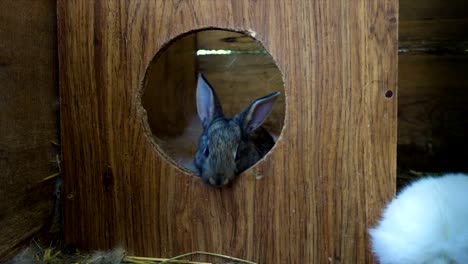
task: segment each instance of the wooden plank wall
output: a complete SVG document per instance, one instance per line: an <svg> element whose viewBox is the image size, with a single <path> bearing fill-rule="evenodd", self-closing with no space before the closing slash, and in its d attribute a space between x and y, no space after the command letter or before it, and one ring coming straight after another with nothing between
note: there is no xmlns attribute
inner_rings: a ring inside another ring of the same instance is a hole
<svg viewBox="0 0 468 264"><path fill-rule="evenodd" d="M53 146L51 141L59 142L58 135L58 100L56 26L56 6L54 0L1 0L0 5L0 194L0 262L4 261L9 255L14 254L17 247L28 242L35 235L51 223L54 203L54 180L38 183L45 177L58 170L50 164L58 152L58 148Z"/></svg>
<svg viewBox="0 0 468 264"><path fill-rule="evenodd" d="M144 83L144 93L142 97L142 104L147 112L148 122L153 133L161 137L168 135L179 135L183 132L187 125L191 114L195 113L196 103L195 104L196 70L197 64L195 50L196 52L196 34L190 34L170 43L150 64L147 71Z"/></svg>
<svg viewBox="0 0 468 264"><path fill-rule="evenodd" d="M64 193L65 239L82 248L102 249L121 244L132 254L167 257L194 250L202 250L232 255L264 263L373 263L365 229L376 220L382 206L395 192L396 144L396 100L385 96L388 90L396 89L397 67L397 1L281 1L241 1L235 0L213 1L121 1L93 2L79 0L58 2L59 54L62 103L61 121L65 184ZM147 66L156 52L170 39L191 30L213 26L242 30L251 29L271 53L284 76L287 106L285 129L273 152L257 165L237 179L231 188L218 189L205 185L200 179L183 173L167 162L154 147L143 122L138 101L139 88Z"/></svg>
<svg viewBox="0 0 468 264"><path fill-rule="evenodd" d="M0 88L2 92L0 98L0 168L2 172L0 176L0 225L4 234L0 237L0 262L14 248L28 239L45 225L47 216L52 210L51 186L33 187L38 180L55 170L48 165L57 150L49 144L50 139L56 139L55 121L58 114L51 106L56 103L57 68L56 63L55 1L47 0L5 0L0 2ZM398 160L400 165L425 171L459 169L466 170L465 163L457 152L467 149L466 128L468 80L465 72L468 62L460 50L465 49L468 33L467 2L463 0L446 1L442 0L400 0L399 35L402 52L399 57L399 83Z"/></svg>
<svg viewBox="0 0 468 264"><path fill-rule="evenodd" d="M408 168L425 172L452 171L468 171L468 165L464 153L468 147L468 73L468 55L466 51L468 47L468 0L454 0L450 1L438 0L401 0L400 8L399 44L400 48L399 63L398 124L398 163L401 168Z"/></svg>
<svg viewBox="0 0 468 264"><path fill-rule="evenodd" d="M143 85L142 104L154 142L158 144L156 146L162 153L176 164L182 165L185 169L194 170L194 166L192 162L194 154L197 148L196 138L201 132L201 126L193 128L191 127L196 120L196 103L195 99L196 85L196 70L197 66L196 51L196 33L192 33L184 36L170 43L153 59L148 67Z"/></svg>

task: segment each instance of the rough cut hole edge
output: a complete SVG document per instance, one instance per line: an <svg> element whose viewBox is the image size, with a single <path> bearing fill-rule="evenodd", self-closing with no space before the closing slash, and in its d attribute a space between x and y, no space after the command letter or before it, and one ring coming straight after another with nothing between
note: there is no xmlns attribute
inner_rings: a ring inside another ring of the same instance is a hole
<svg viewBox="0 0 468 264"><path fill-rule="evenodd" d="M278 144L283 142L284 132L288 123L288 103L287 82L285 82L285 76L280 64L273 54L266 48L265 41L253 29L237 28L227 28L212 26L208 27L196 28L177 35L162 43L153 53L154 54L151 59L146 64L139 79L140 79L139 84L134 97L136 109L136 113L142 127L145 138L154 148L159 155L161 159L166 161L182 173L189 176L200 178L200 176L194 172L183 166L166 153L156 141L155 137L157 138L152 132L148 120L147 111L143 106L142 101L147 83L147 74L150 66L153 61L158 60L165 50L169 48L173 43L186 36L192 34L202 31L219 30L241 33L253 39L261 45L266 52L272 59L276 67L280 73L283 85L284 101L284 118L281 132L277 135L274 146L258 161L248 169L240 174L247 174L252 176L259 180L263 178L254 177L261 171L257 167L265 162L274 162L271 158L272 153L278 148Z"/></svg>

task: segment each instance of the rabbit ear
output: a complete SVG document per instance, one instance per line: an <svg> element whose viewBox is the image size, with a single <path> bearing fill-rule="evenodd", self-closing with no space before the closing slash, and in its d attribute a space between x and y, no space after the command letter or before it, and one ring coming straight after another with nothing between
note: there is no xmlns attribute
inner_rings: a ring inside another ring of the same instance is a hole
<svg viewBox="0 0 468 264"><path fill-rule="evenodd" d="M280 92L275 92L260 98L256 100L245 110L240 114L244 116L242 122L244 131L247 133L251 133L252 132L262 125L266 118L272 110L272 108Z"/></svg>
<svg viewBox="0 0 468 264"><path fill-rule="evenodd" d="M215 117L219 116L223 116L223 114L221 106L214 91L211 86L201 73L198 76L196 96L197 109L198 115L204 127L206 127Z"/></svg>

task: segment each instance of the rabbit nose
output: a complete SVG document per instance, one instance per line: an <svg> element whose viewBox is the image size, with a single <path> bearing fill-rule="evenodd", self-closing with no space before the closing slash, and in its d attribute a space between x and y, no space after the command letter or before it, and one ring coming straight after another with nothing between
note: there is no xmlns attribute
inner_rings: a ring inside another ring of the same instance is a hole
<svg viewBox="0 0 468 264"><path fill-rule="evenodd" d="M212 178L207 178L209 179L205 182L208 182L210 185L215 186L217 185L215 180Z"/></svg>
<svg viewBox="0 0 468 264"><path fill-rule="evenodd" d="M230 182L229 178L228 178L224 179L224 181L222 183L223 186L228 184Z"/></svg>
<svg viewBox="0 0 468 264"><path fill-rule="evenodd" d="M216 181L215 179L216 185L220 186L223 185L224 185L225 181L224 179L224 175L222 174L217 174L216 177Z"/></svg>
<svg viewBox="0 0 468 264"><path fill-rule="evenodd" d="M208 183L213 186L222 186L222 181L223 181L219 176L218 174L217 177L213 177L208 179Z"/></svg>

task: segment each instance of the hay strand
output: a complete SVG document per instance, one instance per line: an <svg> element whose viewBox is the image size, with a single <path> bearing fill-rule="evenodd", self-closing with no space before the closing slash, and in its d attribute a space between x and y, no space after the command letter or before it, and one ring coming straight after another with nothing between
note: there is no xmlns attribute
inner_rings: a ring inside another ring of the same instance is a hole
<svg viewBox="0 0 468 264"><path fill-rule="evenodd" d="M59 249L53 247L43 248L35 240L32 245L24 250L13 259L10 263L17 264L63 264L67 263L78 264L157 264L169 263L186 264L213 264L209 262L200 262L180 259L195 255L205 255L217 257L225 259L229 261L227 264L257 264L253 262L225 255L201 251L197 251L184 254L170 258L159 258L135 256L128 256L122 248L116 248L110 251L97 251L92 254L84 254L79 252L71 253L66 253Z"/></svg>
<svg viewBox="0 0 468 264"><path fill-rule="evenodd" d="M130 256L126 256L123 261L137 264L141 264L158 263L163 263L170 259L164 258L154 258L148 257ZM177 260L176 262L172 262L172 263L189 264L210 264L212 263L204 262L199 262L183 260Z"/></svg>
<svg viewBox="0 0 468 264"><path fill-rule="evenodd" d="M40 182L42 182L58 177L60 174L60 172L59 172L52 174L42 179Z"/></svg>
<svg viewBox="0 0 468 264"><path fill-rule="evenodd" d="M207 252L201 251L193 251L195 252L186 253L166 260L162 262L161 263L161 264L166 263L174 263L174 259L175 260L189 256L196 255L200 255L198 254L204 255L213 256L222 258L227 259L231 261L235 261L239 263L253 264L257 264L254 262L253 262L225 255L214 253Z"/></svg>

